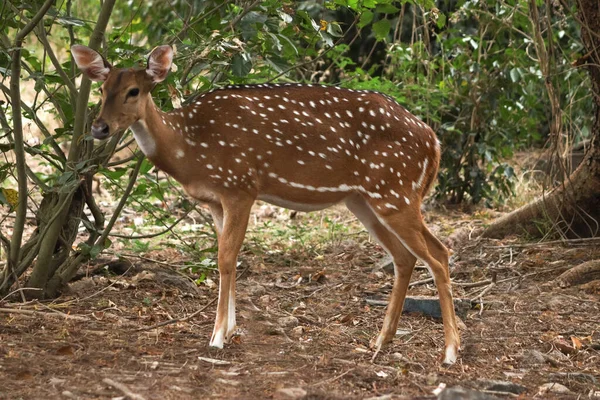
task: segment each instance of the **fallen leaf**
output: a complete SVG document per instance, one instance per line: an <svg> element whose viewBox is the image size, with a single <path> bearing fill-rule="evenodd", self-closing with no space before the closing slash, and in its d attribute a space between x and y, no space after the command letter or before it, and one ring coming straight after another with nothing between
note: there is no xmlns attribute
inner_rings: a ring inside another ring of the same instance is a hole
<svg viewBox="0 0 600 400"><path fill-rule="evenodd" d="M354 316L351 312L350 314L347 314L340 319L340 323L345 323L350 321Z"/></svg>
<svg viewBox="0 0 600 400"><path fill-rule="evenodd" d="M15 377L18 380L24 380L31 379L33 378L33 374L29 371L28 370L24 370L17 373Z"/></svg>
<svg viewBox="0 0 600 400"><path fill-rule="evenodd" d="M318 282L322 279L324 279L326 275L324 270L322 270L310 276L310 281L314 282Z"/></svg>
<svg viewBox="0 0 600 400"><path fill-rule="evenodd" d="M56 352L57 355L68 356L73 356L74 354L74 350L72 346L68 345L58 348Z"/></svg>
<svg viewBox="0 0 600 400"><path fill-rule="evenodd" d="M572 336L570 338L572 342L573 348L577 349L575 350L580 350L582 347L582 343L580 339L576 337Z"/></svg>
<svg viewBox="0 0 600 400"><path fill-rule="evenodd" d="M562 353L567 355L576 354L578 350L570 345L566 340L561 337L559 337L553 341L554 346Z"/></svg>

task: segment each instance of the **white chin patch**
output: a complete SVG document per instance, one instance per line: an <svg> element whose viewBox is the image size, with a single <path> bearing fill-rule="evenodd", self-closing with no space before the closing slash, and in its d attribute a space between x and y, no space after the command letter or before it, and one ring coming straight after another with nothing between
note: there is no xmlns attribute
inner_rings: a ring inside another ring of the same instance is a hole
<svg viewBox="0 0 600 400"><path fill-rule="evenodd" d="M133 131L134 137L139 146L141 150L146 156L150 157L154 155L156 151L156 143L154 139L148 131L148 127L144 121L137 121L131 125L131 130Z"/></svg>

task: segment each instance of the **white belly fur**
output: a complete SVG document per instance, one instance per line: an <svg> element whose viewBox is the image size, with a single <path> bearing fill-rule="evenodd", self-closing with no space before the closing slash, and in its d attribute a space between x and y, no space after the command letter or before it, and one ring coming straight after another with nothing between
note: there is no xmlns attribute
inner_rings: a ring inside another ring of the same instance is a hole
<svg viewBox="0 0 600 400"><path fill-rule="evenodd" d="M262 194L258 196L258 200L262 200L271 204L293 210L305 212L321 210L329 207L337 203L310 204L293 202L276 196L266 194Z"/></svg>

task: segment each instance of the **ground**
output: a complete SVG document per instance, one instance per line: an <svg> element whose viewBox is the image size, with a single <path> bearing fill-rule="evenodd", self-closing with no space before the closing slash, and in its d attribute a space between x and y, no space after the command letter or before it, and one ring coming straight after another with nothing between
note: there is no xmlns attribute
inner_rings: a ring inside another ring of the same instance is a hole
<svg viewBox="0 0 600 400"><path fill-rule="evenodd" d="M203 399L351 399L378 398L435 399L440 389L461 386L487 392L488 398L600 399L600 281L564 289L553 279L583 261L600 258L599 242L535 245L512 239L497 241L468 239L447 241L452 231L468 232L486 214L433 209L426 212L427 223L438 236L452 244L451 272L455 297L475 300L460 316L462 345L459 361L451 367L442 366L443 334L441 321L416 313L402 315L397 337L374 358L369 344L382 324L385 307L376 303L387 298L393 279L382 267L383 251L342 207L289 218L288 212L258 206L238 266L238 336L222 350L207 347L214 318L218 276L213 270L199 286L192 282L200 273L180 268L191 256L174 246L156 245L144 252L124 256L121 262L99 269L113 258L109 252L85 268L62 296L51 302L20 302L16 296L0 301L0 399ZM416 269L409 295L433 296L437 294L426 269ZM161 322L186 316L201 311L185 321L159 326ZM266 229L273 234L266 239L262 232Z"/></svg>

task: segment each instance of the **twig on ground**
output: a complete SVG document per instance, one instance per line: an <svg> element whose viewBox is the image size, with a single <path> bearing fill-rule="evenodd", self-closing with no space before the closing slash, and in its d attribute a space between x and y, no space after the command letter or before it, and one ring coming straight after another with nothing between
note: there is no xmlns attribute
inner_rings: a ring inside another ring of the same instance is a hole
<svg viewBox="0 0 600 400"><path fill-rule="evenodd" d="M323 380L312 385L310 386L319 386L325 384L331 383L341 378L354 370L356 368L351 368L349 369L343 373L331 378L324 380Z"/></svg>
<svg viewBox="0 0 600 400"><path fill-rule="evenodd" d="M125 385L119 382L113 380L109 378L104 378L102 381L107 384L115 388L120 391L126 396L133 400L147 400L141 395L133 392Z"/></svg>
<svg viewBox="0 0 600 400"><path fill-rule="evenodd" d="M463 288L470 288L484 286L493 282L490 278L486 280L477 282L452 282L453 285L459 286Z"/></svg>
<svg viewBox="0 0 600 400"><path fill-rule="evenodd" d="M375 350L373 355L371 359L371 363L374 363L376 358L379 353L381 349L379 346L375 349Z"/></svg>
<svg viewBox="0 0 600 400"><path fill-rule="evenodd" d="M423 284L431 283L435 281L434 280L433 278L428 278L421 280L412 282L409 284L409 288L412 287L417 286Z"/></svg>
<svg viewBox="0 0 600 400"><path fill-rule="evenodd" d="M23 297L23 291L41 291L44 289L38 288L26 288L28 287L23 288L19 287L19 288L14 290L9 293L4 297L1 300L0 298L0 302L2 302L8 298L15 293L20 292ZM27 300L22 298L24 304Z"/></svg>
<svg viewBox="0 0 600 400"><path fill-rule="evenodd" d="M188 320L194 317L203 311L215 302L219 298L215 297L206 304L205 306L189 315L188 316L171 319L146 327L139 328L134 331L138 332L150 330L179 322L183 322Z"/></svg>
<svg viewBox="0 0 600 400"><path fill-rule="evenodd" d="M73 315L57 312L50 313L46 312L42 312L33 310L27 310L11 308L0 308L0 313L11 313L29 315L44 316L57 317L61 317L67 319L72 319L85 321L89 321L89 318L81 316Z"/></svg>
<svg viewBox="0 0 600 400"><path fill-rule="evenodd" d="M224 360L215 359L206 357L198 356L198 359L202 361L204 361L210 363L214 365L228 365L232 364L232 362Z"/></svg>
<svg viewBox="0 0 600 400"><path fill-rule="evenodd" d="M488 248L496 249L503 248L522 248L542 246L550 245L563 244L561 245L574 244L593 242L597 242L600 241L600 237L592 237L590 238L585 238L565 239L532 243L519 243L503 245L483 245L483 247Z"/></svg>
<svg viewBox="0 0 600 400"><path fill-rule="evenodd" d="M496 286L496 282L492 282L487 286L475 297L471 299L471 302L475 302L478 300L483 298L492 288Z"/></svg>
<svg viewBox="0 0 600 400"><path fill-rule="evenodd" d="M111 254L118 257L125 257L138 258L142 260L155 263L161 265L170 267L174 267L178 268L182 265L176 265L166 262L146 257L141 255L130 253L124 253L120 252L108 251L105 250L103 253Z"/></svg>

